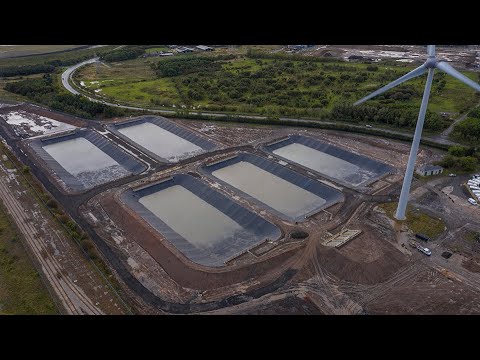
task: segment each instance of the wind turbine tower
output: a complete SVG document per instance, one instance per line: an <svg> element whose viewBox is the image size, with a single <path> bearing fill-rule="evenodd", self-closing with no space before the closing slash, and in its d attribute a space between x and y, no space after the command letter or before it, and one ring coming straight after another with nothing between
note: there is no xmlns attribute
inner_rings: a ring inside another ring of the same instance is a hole
<svg viewBox="0 0 480 360"><path fill-rule="evenodd" d="M402 188L397 209L395 215L396 220L405 220L405 216L411 184L423 127L435 69L438 69L444 72L480 92L480 85L473 81L456 70L446 62L436 57L435 49L435 45L428 45L427 48L428 57L425 63L405 75L376 91L356 102L354 105L358 105L372 98L385 92L406 81L414 78L428 72L427 78L417 122L414 136L405 174Z"/></svg>

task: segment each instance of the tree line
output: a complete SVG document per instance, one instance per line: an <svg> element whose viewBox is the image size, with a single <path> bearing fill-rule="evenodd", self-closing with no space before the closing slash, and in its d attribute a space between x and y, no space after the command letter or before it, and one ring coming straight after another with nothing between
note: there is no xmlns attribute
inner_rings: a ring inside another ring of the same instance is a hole
<svg viewBox="0 0 480 360"><path fill-rule="evenodd" d="M57 89L50 75L46 74L43 78L35 79L27 79L16 82L9 82L4 86L7 91L25 96L31 100L45 105L55 110L66 112L80 117L92 119L97 118L109 118L117 116L122 116L124 113L123 109L116 108L103 104L91 101L79 95L75 95L68 93L58 93Z"/></svg>
<svg viewBox="0 0 480 360"><path fill-rule="evenodd" d="M352 104L342 103L334 106L330 114L330 120L344 121L356 123L367 122L372 122L389 125L397 127L411 128L415 127L418 115L418 109L413 106L394 106L386 107L378 104L354 106ZM449 122L445 120L438 114L427 110L424 128L431 131L439 131L448 127Z"/></svg>
<svg viewBox="0 0 480 360"><path fill-rule="evenodd" d="M470 172L475 171L478 166L480 162L480 153L476 147L451 146L448 150L448 154L440 161L437 164L454 171Z"/></svg>
<svg viewBox="0 0 480 360"><path fill-rule="evenodd" d="M34 65L16 66L4 67L0 68L0 77L10 77L28 75L42 73L51 73L55 70L55 66L50 64L38 64Z"/></svg>
<svg viewBox="0 0 480 360"><path fill-rule="evenodd" d="M480 142L480 107L478 107L471 111L468 118L460 122L455 126L454 130L454 134L467 141L472 142Z"/></svg>
<svg viewBox="0 0 480 360"><path fill-rule="evenodd" d="M100 57L100 59L109 62L123 61L127 60L134 59L145 53L145 46L126 46L124 48L112 51L105 54Z"/></svg>
<svg viewBox="0 0 480 360"><path fill-rule="evenodd" d="M186 56L182 56L164 59L155 64L151 64L153 69L159 77L172 77L197 72L210 73L221 69L221 61L230 60L235 58L235 55L222 55L214 57L188 55Z"/></svg>

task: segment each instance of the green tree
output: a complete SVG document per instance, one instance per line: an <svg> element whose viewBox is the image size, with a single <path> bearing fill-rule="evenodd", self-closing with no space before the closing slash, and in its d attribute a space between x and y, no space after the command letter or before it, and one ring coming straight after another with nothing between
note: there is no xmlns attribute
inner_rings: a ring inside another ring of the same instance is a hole
<svg viewBox="0 0 480 360"><path fill-rule="evenodd" d="M467 149L465 147L461 146L453 146L448 149L448 153L453 156L460 157L465 156L468 154L466 153Z"/></svg>
<svg viewBox="0 0 480 360"><path fill-rule="evenodd" d="M458 163L457 165L461 170L466 171L473 171L476 169L477 163L477 159L473 157L469 156L465 156L467 157L462 157L458 158Z"/></svg>
<svg viewBox="0 0 480 360"><path fill-rule="evenodd" d="M440 162L439 164L444 167L447 168L453 168L457 162L457 158L455 156L448 154L444 156L444 158Z"/></svg>
<svg viewBox="0 0 480 360"><path fill-rule="evenodd" d="M458 123L453 130L464 139L472 141L476 141L480 140L480 118L468 118Z"/></svg>

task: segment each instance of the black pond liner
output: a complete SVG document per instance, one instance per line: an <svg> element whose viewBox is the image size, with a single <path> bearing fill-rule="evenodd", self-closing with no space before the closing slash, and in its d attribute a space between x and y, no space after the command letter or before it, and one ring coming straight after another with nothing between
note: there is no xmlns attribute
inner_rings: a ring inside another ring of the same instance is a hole
<svg viewBox="0 0 480 360"><path fill-rule="evenodd" d="M109 125L107 127L108 130L138 149L161 162L170 163L173 162L161 157L137 143L127 136L121 133L119 130L120 129L141 124L148 122L153 124L188 141L200 147L206 152L214 150L217 148L217 144L195 133L177 125L173 122L165 118L157 116L144 116L134 119Z"/></svg>
<svg viewBox="0 0 480 360"><path fill-rule="evenodd" d="M277 240L282 234L278 227L238 204L224 195L213 189L197 178L184 174L177 174L168 179L149 185L135 189L129 189L122 194L121 198L124 203L138 214L159 232L185 256L192 261L201 265L215 267L222 266L229 260L268 240ZM139 202L141 198L176 185L180 185L220 211L237 223L245 230L240 238L230 237L204 249L196 247L172 229L152 212Z"/></svg>
<svg viewBox="0 0 480 360"><path fill-rule="evenodd" d="M300 174L283 166L256 155L245 153L240 153L239 155L210 164L206 164L202 166L201 171L214 180L232 189L248 200L261 206L283 219L293 222L301 222L306 220L310 216L343 200L344 198L343 194L337 190L322 183L316 180ZM248 194L225 182L215 177L212 173L217 170L237 163L242 161L250 163L301 188L310 192L325 200L324 204L307 214L302 213L292 217L282 213Z"/></svg>
<svg viewBox="0 0 480 360"><path fill-rule="evenodd" d="M140 173L146 169L146 166L135 158L99 134L89 129L78 129L73 132L49 137L36 138L31 140L27 140L30 146L39 157L46 163L47 167L53 171L65 184L70 191L75 192L83 191L108 182L117 180L128 175ZM90 186L84 184L78 178L71 174L58 163L48 152L43 149L44 146L71 140L76 138L84 138L90 142L117 162L122 167L129 172L123 176L117 177L113 177L109 180L104 181Z"/></svg>
<svg viewBox="0 0 480 360"><path fill-rule="evenodd" d="M316 173L326 178L351 188L364 187L370 184L386 174L392 174L396 172L395 168L391 166L365 156L357 154L306 136L298 135L291 135L286 139L282 140L262 146L264 150L276 157L295 164L306 170ZM369 179L363 181L360 174L353 174L350 181L340 178L335 178L300 164L294 161L273 153L274 150L296 143L297 143L346 161L357 166L362 170L370 172ZM358 183L356 181L362 182Z"/></svg>

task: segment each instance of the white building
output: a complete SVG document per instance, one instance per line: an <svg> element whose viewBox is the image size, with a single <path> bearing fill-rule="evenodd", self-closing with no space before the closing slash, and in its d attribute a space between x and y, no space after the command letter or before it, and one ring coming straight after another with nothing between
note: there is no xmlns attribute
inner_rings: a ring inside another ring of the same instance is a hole
<svg viewBox="0 0 480 360"><path fill-rule="evenodd" d="M444 168L440 166L432 165L424 165L422 166L421 166L416 169L416 173L422 176L426 176L435 175L443 173Z"/></svg>

